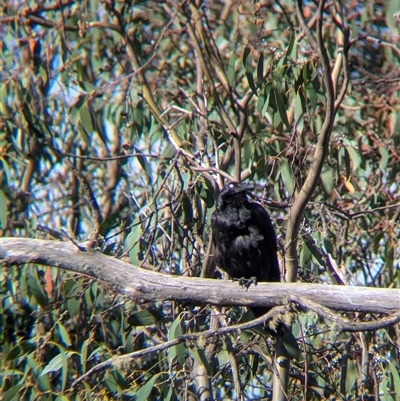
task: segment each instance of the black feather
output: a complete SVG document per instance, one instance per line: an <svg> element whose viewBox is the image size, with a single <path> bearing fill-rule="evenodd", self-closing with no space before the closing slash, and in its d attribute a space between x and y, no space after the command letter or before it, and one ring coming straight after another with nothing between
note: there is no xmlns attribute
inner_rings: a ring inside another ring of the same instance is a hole
<svg viewBox="0 0 400 401"><path fill-rule="evenodd" d="M245 184L232 182L223 188L217 200L216 208L211 219L215 259L217 265L234 279L244 278L249 279L255 277L258 282L279 282L281 276L277 256L277 243L275 231L268 213L259 203L249 201L247 194L253 187ZM252 308L256 317L268 312L269 308Z"/></svg>

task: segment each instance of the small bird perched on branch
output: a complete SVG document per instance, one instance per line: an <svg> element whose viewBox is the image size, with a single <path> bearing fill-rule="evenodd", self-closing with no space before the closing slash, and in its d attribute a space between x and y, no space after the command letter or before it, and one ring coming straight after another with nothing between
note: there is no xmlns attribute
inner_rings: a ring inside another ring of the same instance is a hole
<svg viewBox="0 0 400 401"><path fill-rule="evenodd" d="M259 203L249 201L247 193L255 187L241 183L232 182L223 188L217 200L216 207L211 220L216 265L226 272L232 278L247 288L253 283L262 282L279 282L281 276L277 256L277 244L275 231L268 213ZM251 311L258 317L268 312L269 308L253 307Z"/></svg>

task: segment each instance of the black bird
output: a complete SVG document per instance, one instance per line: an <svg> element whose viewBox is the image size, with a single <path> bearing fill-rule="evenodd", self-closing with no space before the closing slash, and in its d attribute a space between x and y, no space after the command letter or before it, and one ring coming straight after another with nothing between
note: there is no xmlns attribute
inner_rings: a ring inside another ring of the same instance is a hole
<svg viewBox="0 0 400 401"><path fill-rule="evenodd" d="M217 200L216 207L211 219L213 240L216 265L225 271L232 279L236 279L247 287L253 282L279 282L281 277L277 257L277 244L275 231L268 213L259 203L248 201L247 192L253 190L253 186L240 183L232 182L223 188ZM268 308L256 307L251 309L257 318L268 311Z"/></svg>

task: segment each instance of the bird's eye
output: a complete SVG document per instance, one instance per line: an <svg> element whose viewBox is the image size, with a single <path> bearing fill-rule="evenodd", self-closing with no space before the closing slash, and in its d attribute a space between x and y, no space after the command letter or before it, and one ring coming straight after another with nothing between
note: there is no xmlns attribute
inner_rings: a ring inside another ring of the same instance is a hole
<svg viewBox="0 0 400 401"><path fill-rule="evenodd" d="M229 188L234 188L234 184L232 182L230 185L229 183Z"/></svg>

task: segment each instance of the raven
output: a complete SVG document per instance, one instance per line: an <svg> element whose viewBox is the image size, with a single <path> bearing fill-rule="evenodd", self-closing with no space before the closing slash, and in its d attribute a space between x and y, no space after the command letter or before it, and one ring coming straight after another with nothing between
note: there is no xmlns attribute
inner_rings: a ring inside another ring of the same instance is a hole
<svg viewBox="0 0 400 401"><path fill-rule="evenodd" d="M213 243L216 265L226 272L232 279L237 279L247 287L253 282L279 282L281 277L277 257L277 243L275 231L268 213L259 203L248 201L247 192L253 190L253 186L235 182L231 182L223 188L217 200L216 207L211 219ZM267 312L269 308L255 307L252 310L257 318Z"/></svg>

